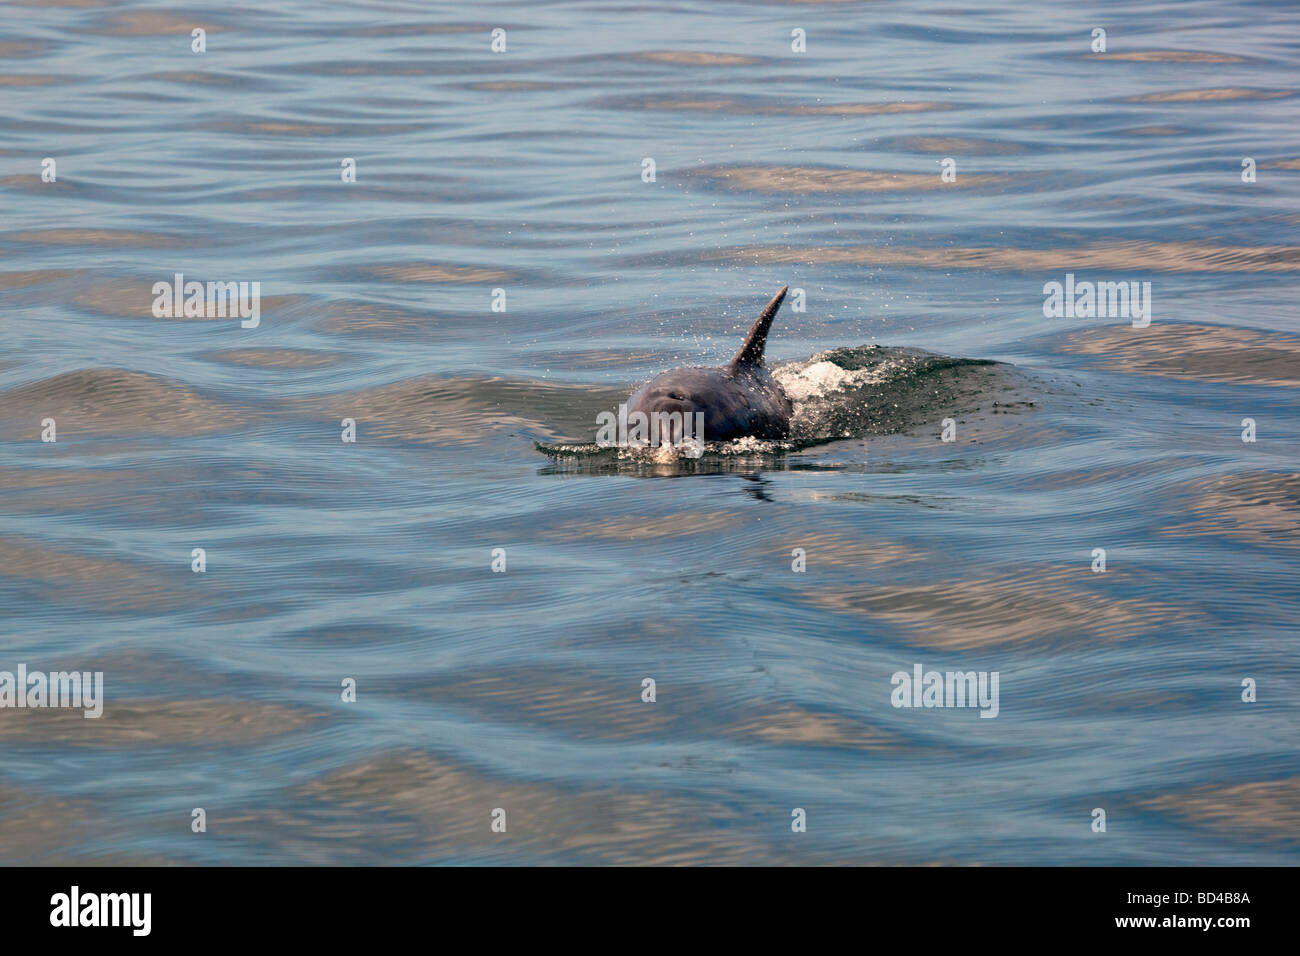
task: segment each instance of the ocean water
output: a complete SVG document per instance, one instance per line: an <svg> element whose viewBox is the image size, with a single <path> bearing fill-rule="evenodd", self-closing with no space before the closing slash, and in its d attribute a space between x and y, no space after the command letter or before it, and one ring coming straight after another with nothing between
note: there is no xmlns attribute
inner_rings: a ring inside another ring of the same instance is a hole
<svg viewBox="0 0 1300 956"><path fill-rule="evenodd" d="M0 861L10 864L592 864L661 863L1295 864L1300 858L1300 314L1300 8L1286 2L847 2L169 4L71 0L0 5L0 669L103 673L103 710L0 707ZM821 432L808 444L715 447L695 461L594 450L596 419L660 369L726 361L772 293L796 289L773 325L767 358ZM998 674L998 710L894 705L894 674L930 671ZM259 282L259 318L154 315L155 283ZM1045 315L1045 284L1137 282L1150 315Z"/></svg>

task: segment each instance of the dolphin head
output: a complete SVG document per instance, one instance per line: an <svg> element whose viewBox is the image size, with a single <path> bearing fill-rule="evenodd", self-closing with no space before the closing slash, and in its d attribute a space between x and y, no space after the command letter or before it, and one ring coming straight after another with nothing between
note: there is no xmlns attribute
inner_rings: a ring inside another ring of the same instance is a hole
<svg viewBox="0 0 1300 956"><path fill-rule="evenodd" d="M699 425L710 438L716 430L716 425L732 411L735 403L727 401L733 394L724 371L717 368L689 367L671 370L655 377L634 394L629 403L629 410L660 416L661 432L665 441L680 442L683 437L682 429L688 429L691 435L697 434Z"/></svg>

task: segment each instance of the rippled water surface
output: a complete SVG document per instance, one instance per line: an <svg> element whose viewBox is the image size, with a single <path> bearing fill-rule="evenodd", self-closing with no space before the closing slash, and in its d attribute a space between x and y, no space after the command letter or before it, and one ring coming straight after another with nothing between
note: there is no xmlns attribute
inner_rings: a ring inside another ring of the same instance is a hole
<svg viewBox="0 0 1300 956"><path fill-rule="evenodd" d="M1299 860L1300 250L1300 10L1290 3L763 3L145 3L67 0L0 6L0 669L103 671L104 717L63 709L0 709L0 860L9 863L1295 863ZM768 361L837 440L802 447L737 447L674 463L590 450L597 417L662 368L725 362L764 303L785 283L804 292L777 316ZM997 718L966 708L894 708L891 675L917 666L1001 675ZM1149 328L1117 316L1045 318L1043 286L1076 280L1151 282ZM260 319L154 317L155 282L260 282Z"/></svg>

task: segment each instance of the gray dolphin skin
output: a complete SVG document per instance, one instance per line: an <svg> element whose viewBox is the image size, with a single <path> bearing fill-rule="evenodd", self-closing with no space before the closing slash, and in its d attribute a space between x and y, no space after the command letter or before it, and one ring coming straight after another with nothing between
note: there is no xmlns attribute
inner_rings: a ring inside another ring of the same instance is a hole
<svg viewBox="0 0 1300 956"><path fill-rule="evenodd" d="M789 436L792 404L780 385L764 366L764 349L771 324L788 290L788 286L782 288L762 311L740 349L727 365L716 367L686 367L663 372L638 389L627 401L628 412L704 414L704 441L726 441L746 436L764 439L783 439Z"/></svg>

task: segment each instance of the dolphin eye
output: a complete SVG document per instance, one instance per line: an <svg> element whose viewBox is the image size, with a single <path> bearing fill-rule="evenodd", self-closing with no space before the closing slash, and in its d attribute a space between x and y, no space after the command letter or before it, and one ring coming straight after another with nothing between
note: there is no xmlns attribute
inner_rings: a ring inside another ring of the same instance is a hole
<svg viewBox="0 0 1300 956"><path fill-rule="evenodd" d="M685 396L676 391L670 391L667 397L673 400L682 401L686 401Z"/></svg>

